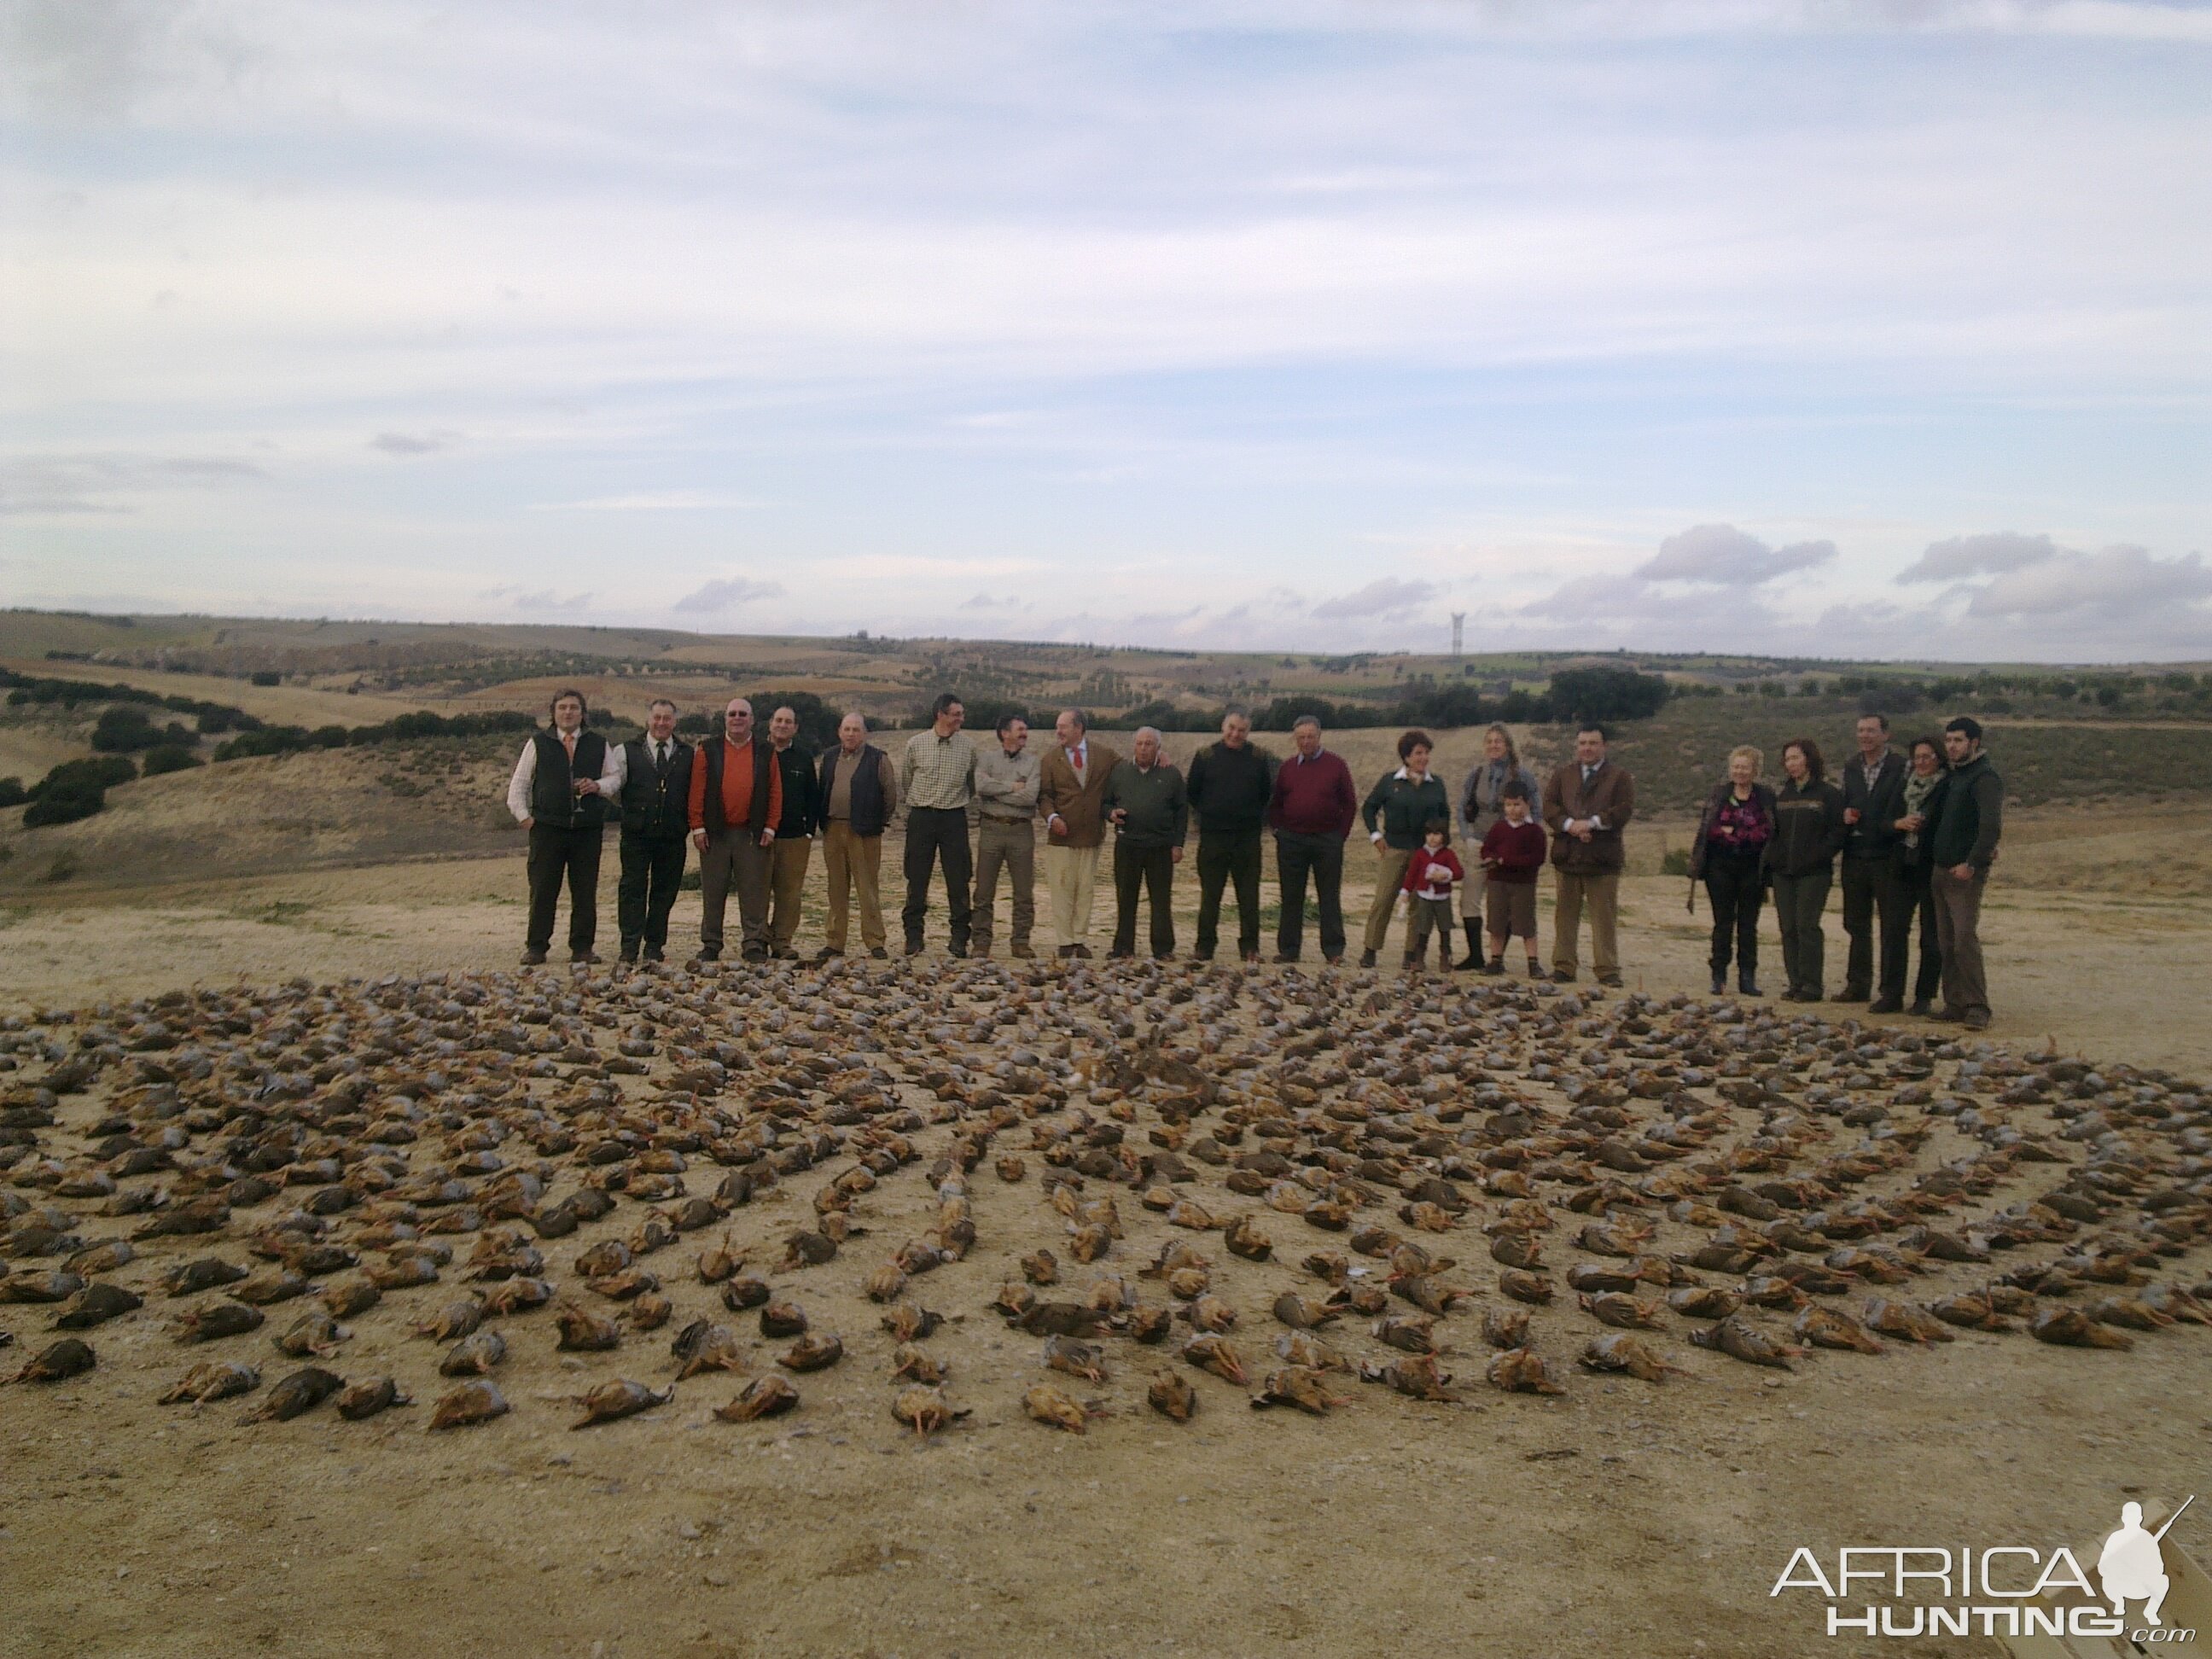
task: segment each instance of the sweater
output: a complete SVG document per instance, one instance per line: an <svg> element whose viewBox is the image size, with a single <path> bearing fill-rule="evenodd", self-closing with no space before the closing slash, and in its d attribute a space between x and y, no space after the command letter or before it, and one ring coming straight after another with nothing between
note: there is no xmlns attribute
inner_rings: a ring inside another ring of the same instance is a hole
<svg viewBox="0 0 2212 1659"><path fill-rule="evenodd" d="M975 790L981 818L1024 823L1034 818L1040 790L1041 765L1037 755L1026 748L1009 756L1001 742L980 746L975 772Z"/></svg>
<svg viewBox="0 0 2212 1659"><path fill-rule="evenodd" d="M1733 856L1763 859L1765 847L1774 836L1775 790L1763 783L1754 783L1748 802L1735 802L1734 781L1725 779L1717 785L1705 802L1691 851L1689 873L1692 879L1703 879L1713 859ZM1725 811L1735 817L1747 809L1759 816L1765 834L1756 838L1741 837L1723 819Z"/></svg>
<svg viewBox="0 0 2212 1659"><path fill-rule="evenodd" d="M1443 781L1431 771L1417 781L1402 767L1380 779L1364 801L1360 814L1371 836L1380 829L1385 845L1395 850L1408 851L1422 846L1427 825L1431 820L1441 821L1449 828L1451 817L1450 796Z"/></svg>
<svg viewBox="0 0 2212 1659"><path fill-rule="evenodd" d="M1831 868L1845 840L1842 790L1826 781L1801 785L1790 780L1775 794L1775 832L1768 845L1764 865L1771 874L1793 878L1804 876Z"/></svg>
<svg viewBox="0 0 2212 1659"><path fill-rule="evenodd" d="M1608 760L1601 762L1585 781L1578 761L1569 760L1554 770L1544 786L1541 817L1554 835L1551 862L1560 871L1572 874L1598 874L1620 871L1625 865L1624 830L1633 816L1635 799L1632 776ZM1588 842L1565 831L1568 819L1583 820L1597 817L1603 826L1593 831Z"/></svg>
<svg viewBox="0 0 2212 1659"><path fill-rule="evenodd" d="M1101 801L1102 811L1109 817L1117 810L1127 816L1117 827L1117 843L1144 850L1183 846L1188 833L1188 809L1184 781L1178 769L1162 758L1148 769L1140 768L1132 760L1119 761L1110 773Z"/></svg>
<svg viewBox="0 0 2212 1659"><path fill-rule="evenodd" d="M1546 837L1543 827L1532 819L1525 819L1517 824L1501 818L1486 832L1479 854L1488 871L1489 879L1512 885L1534 884L1546 858Z"/></svg>
<svg viewBox="0 0 2212 1659"><path fill-rule="evenodd" d="M1979 873L1985 873L1995 860L2001 835L2003 794L2002 781L1985 754L1953 769L1936 799L1936 816L1930 832L1933 864L1939 869L1969 864Z"/></svg>
<svg viewBox="0 0 2212 1659"><path fill-rule="evenodd" d="M1284 761L1276 772L1267 820L1279 833L1348 836L1358 811L1358 797L1348 767L1341 757L1323 749L1310 757L1295 754Z"/></svg>
<svg viewBox="0 0 2212 1659"><path fill-rule="evenodd" d="M1449 847L1432 851L1425 845L1413 852L1408 862L1402 884L1404 890L1419 898L1443 902L1450 897L1455 884L1464 879L1465 871L1460 860Z"/></svg>
<svg viewBox="0 0 2212 1659"><path fill-rule="evenodd" d="M1197 817L1201 839L1210 836L1233 836L1259 831L1266 821L1278 764L1271 755L1249 742L1236 750L1219 741L1197 751L1190 762L1185 785L1190 808Z"/></svg>

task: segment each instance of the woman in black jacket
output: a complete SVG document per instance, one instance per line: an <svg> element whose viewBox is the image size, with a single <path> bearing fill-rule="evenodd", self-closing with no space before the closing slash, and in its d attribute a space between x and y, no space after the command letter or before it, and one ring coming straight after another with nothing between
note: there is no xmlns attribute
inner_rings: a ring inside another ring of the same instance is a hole
<svg viewBox="0 0 2212 1659"><path fill-rule="evenodd" d="M1783 994L1787 1000L1817 1002L1825 999L1822 916L1834 873L1834 864L1847 836L1841 789L1826 781L1824 762L1816 742L1802 738L1786 745L1783 758L1788 780L1775 797L1776 832L1766 850L1765 865L1772 880L1788 987Z"/></svg>
<svg viewBox="0 0 2212 1659"><path fill-rule="evenodd" d="M1935 736L1916 738L1910 748L1910 769L1902 790L1903 815L1893 825L1900 834L1894 851L1917 919L1919 962L1913 990L1912 1014L1924 1016L1931 1012L1942 978L1942 960L1937 943L1931 879L1934 865L1931 833L1947 775L1942 744Z"/></svg>
<svg viewBox="0 0 2212 1659"><path fill-rule="evenodd" d="M1712 994L1724 994L1732 948L1737 968L1739 992L1752 996L1761 994L1757 981L1758 924L1764 897L1765 849L1774 837L1776 793L1759 780L1764 758L1758 749L1746 745L1730 752L1728 777L1716 786L1705 805L1690 856L1690 876L1705 884L1713 914L1710 957Z"/></svg>

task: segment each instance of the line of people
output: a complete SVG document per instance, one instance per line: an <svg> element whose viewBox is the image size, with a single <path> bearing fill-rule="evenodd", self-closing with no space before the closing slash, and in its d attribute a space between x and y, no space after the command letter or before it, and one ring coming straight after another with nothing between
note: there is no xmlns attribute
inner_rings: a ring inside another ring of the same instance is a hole
<svg viewBox="0 0 2212 1659"><path fill-rule="evenodd" d="M1824 914L1840 866L1843 921L1849 946L1841 1002L1866 1002L1874 1014L1904 1012L1914 930L1918 929L1919 964L1911 987L1911 1012L1980 1030L1992 1019L1978 927L1981 900L2002 831L2002 784L1984 750L1980 723L1963 715L1896 753L1887 717L1869 714L1856 723L1856 753L1833 782L1817 741L1803 737L1784 745L1780 787L1764 782L1759 750L1739 746L1705 805L1691 853L1692 901L1702 883L1712 909L1710 961L1714 994L1724 993L1732 959L1741 994L1758 995L1759 919L1765 895L1771 890L1783 953L1785 1001L1820 1002L1826 994Z"/></svg>
<svg viewBox="0 0 2212 1659"><path fill-rule="evenodd" d="M1314 717L1300 719L1280 762L1251 742L1249 719L1233 710L1184 772L1165 758L1159 732L1140 727L1126 757L1091 738L1084 710L1064 709L1042 755L1021 717L1007 717L988 743L966 732L961 700L947 693L892 759L857 712L843 716L836 748L809 755L789 708L774 711L761 749L747 699L729 702L721 735L694 746L675 736L675 705L656 700L642 737L615 745L586 727L582 696L564 691L518 759L507 799L530 836L527 964L546 960L561 885L569 887L571 958L592 962L601 829L612 812L621 825L620 932L623 960L660 961L689 845L697 848L702 902L699 960L722 955L728 896L736 890L745 960L793 957L812 843L822 842L830 895L823 959L845 954L856 902L862 947L879 959L890 954L880 893L881 838L905 809L903 950L921 951L933 885L943 884L951 955L990 954L1001 878L1010 886L1010 954L1034 957L1036 872L1042 863L1060 957L1088 958L1096 884L1109 828L1115 921L1109 956L1134 956L1140 907L1152 956L1175 954L1174 880L1194 826L1199 892L1195 957L1212 960L1232 891L1240 959L1261 960L1262 840L1273 831L1280 896L1273 960L1302 958L1310 890L1323 960L1340 962L1349 944L1340 900L1346 845L1364 824L1376 860L1359 965L1375 966L1401 896L1407 909L1403 965L1417 968L1434 936L1442 968L1498 974L1517 939L1532 977L1573 981L1585 912L1598 982L1620 985L1619 890L1636 788L1595 723L1577 732L1574 754L1540 783L1503 725L1493 725L1455 799L1432 767L1434 741L1420 730L1401 736L1398 765L1363 796ZM1990 1017L1978 934L1978 901L2001 829L2002 791L1970 718L1915 744L1910 763L1889 750L1887 720L1875 714L1858 722L1859 756L1835 786L1812 738L1786 746L1781 788L1764 783L1759 751L1739 748L1702 813L1690 860L1712 904L1712 988L1757 994L1758 917L1772 890L1790 1000L1820 1000L1823 984L1822 915L1839 860L1850 961L1842 999L1900 1011L1913 918L1923 930L1915 1011L1931 1013L1940 977L1946 1015L1982 1027ZM1536 886L1547 862L1555 884L1553 951L1547 971L1537 951ZM1452 960L1455 915L1466 954Z"/></svg>

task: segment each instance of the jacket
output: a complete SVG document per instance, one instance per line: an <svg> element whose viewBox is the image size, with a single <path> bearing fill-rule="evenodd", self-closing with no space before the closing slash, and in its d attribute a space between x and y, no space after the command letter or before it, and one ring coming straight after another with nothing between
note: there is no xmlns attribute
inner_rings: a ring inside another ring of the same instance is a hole
<svg viewBox="0 0 2212 1659"><path fill-rule="evenodd" d="M811 751L795 740L780 751L770 745L768 752L774 754L780 774L781 807L776 827L778 839L811 837L819 824L816 758Z"/></svg>
<svg viewBox="0 0 2212 1659"><path fill-rule="evenodd" d="M872 744L862 744L848 787L848 812L846 819L854 836L865 839L882 836L896 805L896 773L886 752ZM843 752L842 745L824 750L817 763L816 804L817 824L825 827L830 822L830 811L837 765Z"/></svg>
<svg viewBox="0 0 2212 1659"><path fill-rule="evenodd" d="M1842 788L1844 809L1859 811L1859 822L1847 826L1844 853L1847 859L1893 859L1900 834L1893 826L1902 813L1902 790L1910 769L1906 759L1893 751L1886 752L1870 790L1859 759L1856 755L1844 765Z"/></svg>
<svg viewBox="0 0 2212 1659"><path fill-rule="evenodd" d="M1192 757L1185 781L1190 808L1197 818L1200 837L1256 833L1265 823L1279 763L1270 754L1249 742L1236 750L1218 741L1200 750Z"/></svg>
<svg viewBox="0 0 2212 1659"><path fill-rule="evenodd" d="M651 741L641 737L624 744L625 777L619 805L621 824L625 834L661 840L682 840L687 833L690 769L695 752L691 745L679 738L672 738L669 761L665 775L654 762Z"/></svg>
<svg viewBox="0 0 2212 1659"><path fill-rule="evenodd" d="M1097 848L1104 840L1104 823L1100 803L1114 769L1121 760L1117 752L1093 739L1089 739L1084 782L1079 783L1063 749L1055 742L1040 759L1040 782L1037 808L1039 817L1048 821L1055 814L1062 819L1066 833L1049 836L1048 845L1080 848Z"/></svg>
<svg viewBox="0 0 2212 1659"><path fill-rule="evenodd" d="M1117 827L1117 842L1147 850L1184 845L1189 817L1184 779L1176 769L1162 757L1149 769L1141 769L1132 760L1119 761L1109 775L1101 801L1102 812L1109 815L1118 809L1127 813L1126 820Z"/></svg>
<svg viewBox="0 0 2212 1659"><path fill-rule="evenodd" d="M1267 823L1280 834L1348 836L1358 811L1358 796L1347 764L1337 755L1323 749L1310 759L1294 753L1279 766L1271 792Z"/></svg>
<svg viewBox="0 0 2212 1659"><path fill-rule="evenodd" d="M1487 879L1510 885L1534 885L1545 860L1546 840L1542 826L1532 818L1524 818L1519 824L1501 817L1486 830L1478 854L1482 860L1495 860L1495 866L1487 870Z"/></svg>
<svg viewBox="0 0 2212 1659"><path fill-rule="evenodd" d="M1431 852L1425 844L1410 856L1402 883L1403 890L1416 896L1437 900L1448 899L1455 884L1465 879L1465 871L1456 854L1449 847Z"/></svg>
<svg viewBox="0 0 2212 1659"><path fill-rule="evenodd" d="M1933 864L1938 869L1967 864L1984 874L1995 860L2001 836L2003 794L2002 781L1984 753L1961 766L1953 768L1936 801L1936 818L1930 833Z"/></svg>
<svg viewBox="0 0 2212 1659"><path fill-rule="evenodd" d="M1442 821L1449 830L1451 816L1450 795L1442 780L1432 771L1416 782L1403 767L1379 779L1361 806L1361 817L1371 836L1380 828L1386 846L1396 850L1409 850L1422 846L1426 824L1432 819Z"/></svg>
<svg viewBox="0 0 2212 1659"><path fill-rule="evenodd" d="M1551 860L1555 868L1575 875L1620 871L1625 866L1624 830L1633 816L1635 798L1632 776L1608 759L1601 763L1586 784L1578 762L1571 759L1556 769L1544 784L1541 819L1554 836ZM1587 843L1564 831L1568 818L1579 820L1597 817L1603 827L1594 831Z"/></svg>
<svg viewBox="0 0 2212 1659"><path fill-rule="evenodd" d="M1491 825L1503 817L1502 793L1505 783L1517 779L1528 791L1530 818L1533 822L1540 808L1541 786L1533 772L1525 766L1501 763L1494 776L1491 761L1478 761L1461 789L1459 808L1462 831L1465 840L1479 844Z"/></svg>
<svg viewBox="0 0 2212 1659"><path fill-rule="evenodd" d="M1690 854L1689 877L1698 881L1706 875L1710 857L1731 851L1726 842L1714 842L1711 836L1720 813L1734 794L1734 781L1724 779L1711 790L1703 809ZM1761 809L1770 827L1768 844L1771 844L1777 795L1771 787L1762 782L1753 784L1751 801ZM1763 860L1764 846L1755 850Z"/></svg>
<svg viewBox="0 0 2212 1659"><path fill-rule="evenodd" d="M1774 793L1775 832L1767 847L1764 865L1771 875L1800 878L1831 868L1845 840L1846 829L1843 820L1843 792L1835 785L1825 781L1800 787L1795 781L1787 781Z"/></svg>

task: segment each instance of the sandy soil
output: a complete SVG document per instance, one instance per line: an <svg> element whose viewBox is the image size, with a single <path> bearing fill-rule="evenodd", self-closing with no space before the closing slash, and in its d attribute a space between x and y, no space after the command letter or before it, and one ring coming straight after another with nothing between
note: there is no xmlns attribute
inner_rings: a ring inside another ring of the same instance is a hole
<svg viewBox="0 0 2212 1659"><path fill-rule="evenodd" d="M1474 1391L1462 1406L1419 1406L1370 1388L1330 1419L1244 1410L1239 1393L1210 1378L1199 1420L1178 1430L1142 1407L1143 1366L1125 1366L1106 1390L1117 1409L1077 1440L1021 1419L1035 1345L981 1312L1014 1249L1041 1243L1035 1185L1004 1188L976 1182L984 1250L929 1279L925 1301L967 1318L939 1340L976 1419L928 1444L902 1436L884 1409L881 1354L810 1379L795 1416L738 1428L706 1416L728 1387L690 1383L665 1411L574 1435L564 1397L608 1375L665 1377L660 1338L632 1338L617 1365L559 1358L536 1330L501 1376L515 1415L480 1431L426 1437L422 1407L356 1426L323 1413L289 1425L241 1426L239 1405L160 1409L152 1395L183 1364L146 1316L106 1329L100 1377L41 1392L0 1389L0 1573L11 1585L0 1654L896 1655L1172 1652L1329 1655L1389 1649L1756 1655L1856 1650L1818 1638L1818 1601L1765 1595L1793 1547L1924 1540L2074 1541L2102 1532L2124 1488L2172 1498L2212 1486L2202 1382L2212 1332L2184 1328L2115 1356L1976 1334L1924 1354L1817 1355L1785 1376L1659 1343L1696 1374L1662 1387L1577 1376L1559 1401ZM139 893L46 892L4 911L0 1008L70 1006L193 986L507 967L521 928L520 861L482 860L300 874ZM2203 902L1998 886L1988 917L2002 1041L2206 1073L2212 1036L2188 992L2212 969L2212 915ZM1681 915L1680 881L1632 880L1624 924L1632 987L1698 990L1703 927ZM430 1348L380 1313L364 1318L341 1369L429 1384ZM827 1324L875 1337L844 1258L799 1287ZM871 1199L868 1223L895 1241L920 1227L924 1188L903 1176ZM1261 1277L1226 1261L1223 1281L1263 1343L1273 1334ZM1168 1231L1127 1203L1135 1223L1118 1259L1133 1266ZM805 1182L757 1212L772 1237L804 1214ZM44 1340L34 1310L4 1309L21 1351ZM714 1305L665 1268L682 1321ZM1454 1320L1459 1367L1480 1370L1480 1339ZM696 895L684 896L675 937L694 937ZM1285 1243L1329 1243L1280 1218ZM565 1274L576 1241L546 1249ZM1973 1642L1911 1650L1991 1653Z"/></svg>

